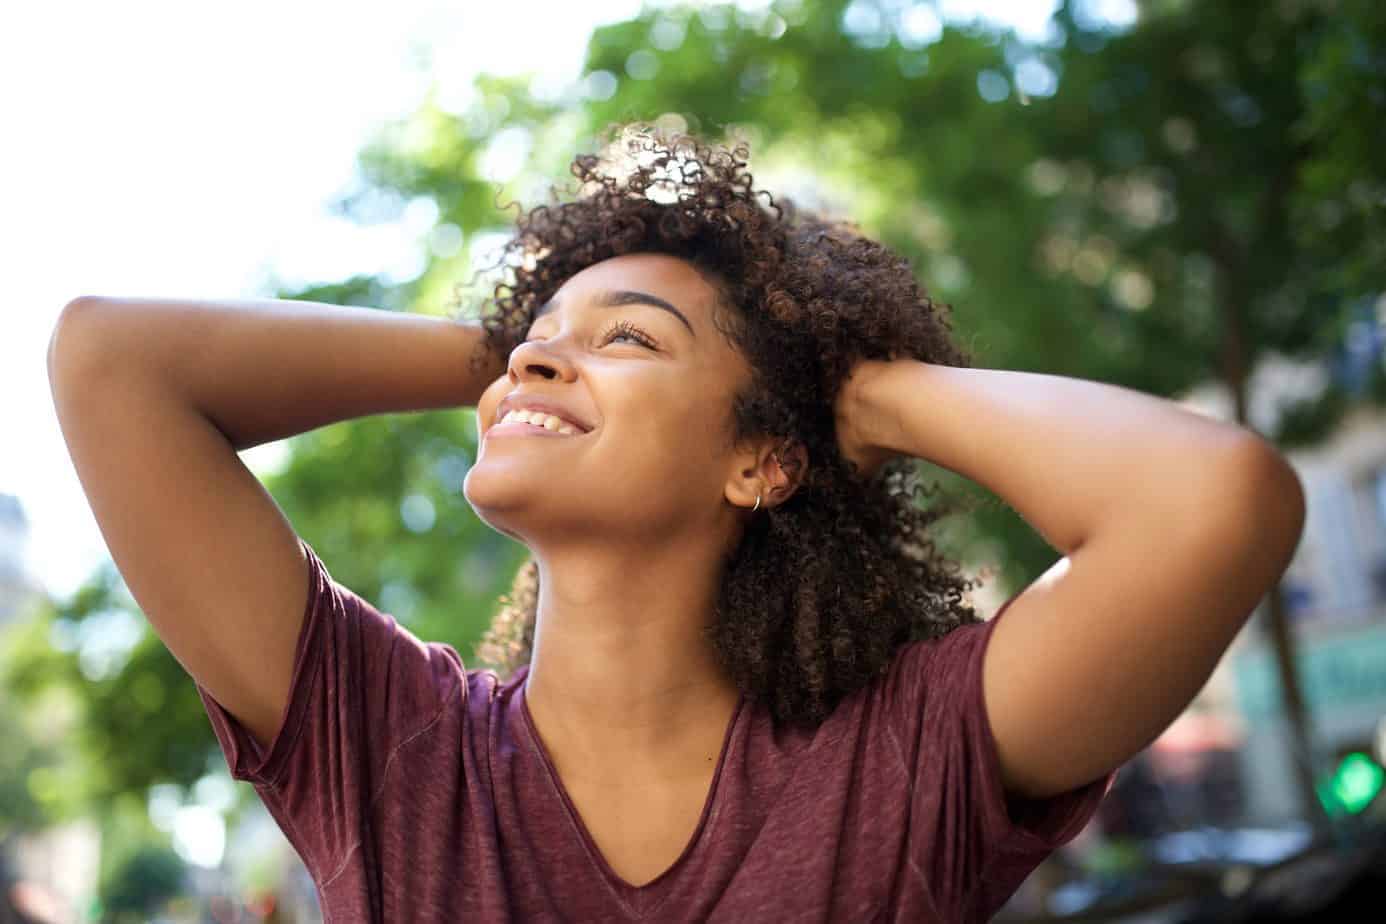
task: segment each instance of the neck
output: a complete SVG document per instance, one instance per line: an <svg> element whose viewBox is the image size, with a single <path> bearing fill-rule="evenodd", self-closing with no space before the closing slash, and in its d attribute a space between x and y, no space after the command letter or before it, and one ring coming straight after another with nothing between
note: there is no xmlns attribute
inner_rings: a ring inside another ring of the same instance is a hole
<svg viewBox="0 0 1386 924"><path fill-rule="evenodd" d="M687 765L692 758L715 760L740 692L717 664L708 634L722 570L721 553L715 542L619 550L610 545L536 555L540 576L537 624L525 695L538 730L552 752L565 754L569 768L601 775L604 767L624 773L635 763L654 769Z"/></svg>

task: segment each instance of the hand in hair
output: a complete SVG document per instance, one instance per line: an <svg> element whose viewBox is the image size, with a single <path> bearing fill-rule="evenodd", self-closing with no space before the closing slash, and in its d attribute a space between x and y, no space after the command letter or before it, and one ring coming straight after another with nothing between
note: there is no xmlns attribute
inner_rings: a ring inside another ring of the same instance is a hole
<svg viewBox="0 0 1386 924"><path fill-rule="evenodd" d="M885 462L898 454L881 446L883 442L878 435L891 426L891 421L881 419L880 405L869 401L869 387L892 365L890 360L859 360L853 366L843 382L834 404L834 419L838 447L844 459L856 465L859 474L865 480L870 480Z"/></svg>

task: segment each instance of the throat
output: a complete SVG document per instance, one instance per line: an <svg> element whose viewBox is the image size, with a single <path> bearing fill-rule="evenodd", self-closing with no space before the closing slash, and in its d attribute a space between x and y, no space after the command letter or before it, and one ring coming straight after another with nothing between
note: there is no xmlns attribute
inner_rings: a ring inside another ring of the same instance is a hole
<svg viewBox="0 0 1386 924"><path fill-rule="evenodd" d="M632 794L638 792L679 787L702 781L714 771L738 709L740 697L724 702L705 703L700 715L686 716L685 720L622 725L617 717L598 718L588 713L549 708L547 701L525 693L525 712L550 761L565 781Z"/></svg>

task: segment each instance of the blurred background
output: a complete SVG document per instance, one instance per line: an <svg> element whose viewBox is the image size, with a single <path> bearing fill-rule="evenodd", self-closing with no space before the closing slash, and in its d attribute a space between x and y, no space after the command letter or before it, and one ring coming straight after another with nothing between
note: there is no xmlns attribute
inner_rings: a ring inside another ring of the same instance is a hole
<svg viewBox="0 0 1386 924"><path fill-rule="evenodd" d="M1352 919L1352 902L1382 892L1386 655L1386 6L1369 0L1274 0L1253 4L1158 0L743 0L730 4L589 0L583 4L408 1L381 4L45 1L0 11L0 98L10 131L0 153L8 305L0 320L0 787L0 921L320 921L312 881L249 785L232 782L190 678L154 636L111 563L63 445L49 395L44 351L59 310L75 296L281 297L446 316L503 239L519 205L537 205L608 121L642 119L750 143L755 186L850 219L907 256L982 365L1070 375L1133 387L1254 429L1281 447L1306 484L1309 518L1295 559L1184 715L1125 768L1090 826L1034 873L997 920L1215 921ZM476 445L470 409L351 420L242 453L298 529L343 582L423 637L470 654L525 549L481 524L460 493ZM940 541L986 582L974 601L986 614L1058 557L1005 503L994 502L941 529ZM937 481L986 495L937 468Z"/></svg>

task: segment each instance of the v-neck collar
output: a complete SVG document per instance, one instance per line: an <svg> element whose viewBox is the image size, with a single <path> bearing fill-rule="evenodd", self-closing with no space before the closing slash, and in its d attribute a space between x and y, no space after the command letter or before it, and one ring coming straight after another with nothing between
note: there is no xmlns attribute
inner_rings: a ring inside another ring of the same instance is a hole
<svg viewBox="0 0 1386 924"><path fill-rule="evenodd" d="M631 884L614 871L596 844L561 779L550 755L539 734L528 706L526 694L529 666L524 666L517 673L514 698L518 703L519 718L533 750L543 764L546 775L561 803L577 836L598 874L607 884L613 896L628 914L634 917L646 916L655 911L669 895L680 871L700 849L713 822L719 787L735 730L747 700L741 694L727 726L714 772L698 821L684 848L670 866L649 882L639 886Z"/></svg>

